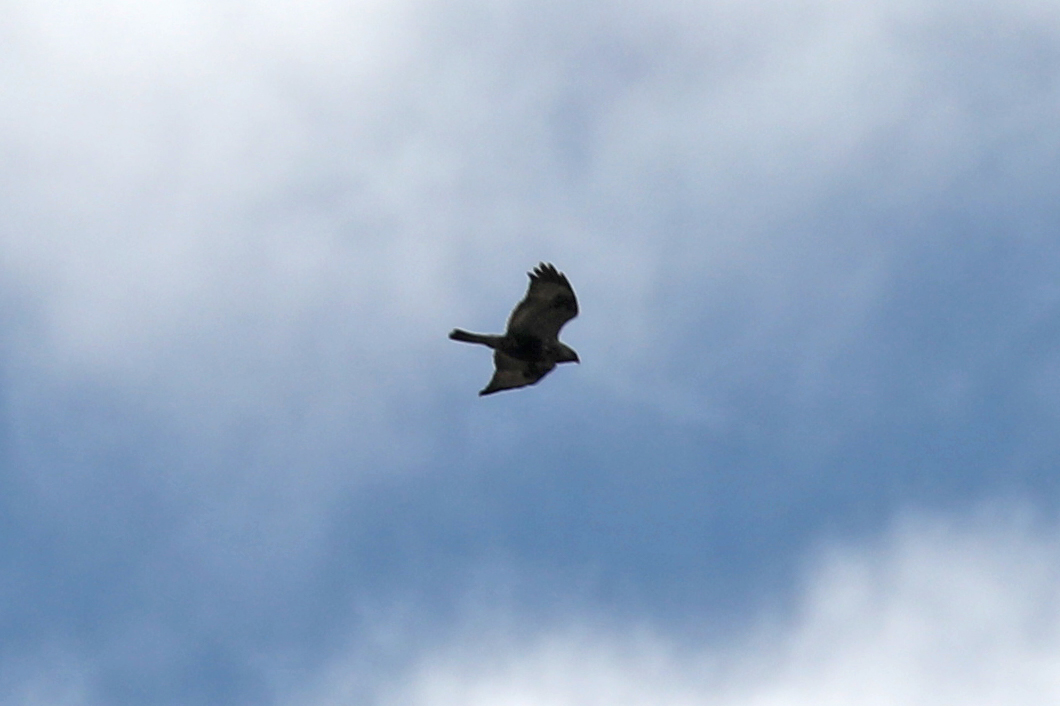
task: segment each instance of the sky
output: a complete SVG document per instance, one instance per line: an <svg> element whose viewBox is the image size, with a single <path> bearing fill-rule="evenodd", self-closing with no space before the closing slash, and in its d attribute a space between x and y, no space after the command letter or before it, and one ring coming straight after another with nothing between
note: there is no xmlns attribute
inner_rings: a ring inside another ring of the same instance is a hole
<svg viewBox="0 0 1060 706"><path fill-rule="evenodd" d="M1060 693L1060 5L1045 0L554 3L501 0L7 1L0 42L0 705L756 706L1057 704ZM552 262L572 280L582 312L562 333L581 358L529 388L478 398L492 371L488 351L446 340L451 327L497 333L538 262Z"/></svg>

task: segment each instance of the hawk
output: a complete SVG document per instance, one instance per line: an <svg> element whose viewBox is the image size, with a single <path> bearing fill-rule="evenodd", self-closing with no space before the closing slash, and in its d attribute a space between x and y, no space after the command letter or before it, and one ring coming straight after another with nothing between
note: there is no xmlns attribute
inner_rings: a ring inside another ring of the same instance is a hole
<svg viewBox="0 0 1060 706"><path fill-rule="evenodd" d="M535 384L553 369L557 363L580 362L576 352L558 340L560 329L578 314L577 298L567 278L551 264L542 263L528 274L530 281L526 296L515 308L508 319L506 332L502 335L475 334L456 328L448 336L453 340L484 345L493 348L495 371L488 385L478 393L482 396L503 390Z"/></svg>

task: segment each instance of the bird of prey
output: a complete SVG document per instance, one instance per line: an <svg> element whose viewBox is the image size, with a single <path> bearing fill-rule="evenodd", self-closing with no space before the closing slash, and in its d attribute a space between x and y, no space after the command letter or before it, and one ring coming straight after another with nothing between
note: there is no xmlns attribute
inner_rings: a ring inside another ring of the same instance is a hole
<svg viewBox="0 0 1060 706"><path fill-rule="evenodd" d="M486 395L503 390L535 384L553 369L557 363L580 362L576 352L558 340L560 329L579 313L576 296L567 278L551 264L542 263L528 274L530 281L526 296L513 310L508 320L506 332L502 335L475 334L456 328L448 336L453 340L484 345L494 349L495 372L489 383L478 395Z"/></svg>

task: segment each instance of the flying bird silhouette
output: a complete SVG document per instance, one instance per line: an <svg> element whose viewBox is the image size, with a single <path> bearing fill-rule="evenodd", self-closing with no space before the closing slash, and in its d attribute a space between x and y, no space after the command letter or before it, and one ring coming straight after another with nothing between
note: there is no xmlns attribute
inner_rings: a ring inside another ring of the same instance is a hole
<svg viewBox="0 0 1060 706"><path fill-rule="evenodd" d="M560 329L578 314L577 298L567 278L551 264L542 263L528 274L530 281L526 296L515 308L508 319L506 332L502 335L476 334L455 328L448 336L453 340L484 345L494 349L495 371L489 383L478 395L486 395L503 390L535 384L553 369L557 363L580 362L576 352L558 340Z"/></svg>

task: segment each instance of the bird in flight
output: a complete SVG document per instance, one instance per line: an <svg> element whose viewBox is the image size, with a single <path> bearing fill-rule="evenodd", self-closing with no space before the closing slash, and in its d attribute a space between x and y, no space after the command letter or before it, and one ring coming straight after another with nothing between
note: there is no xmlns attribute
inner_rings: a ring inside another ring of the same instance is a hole
<svg viewBox="0 0 1060 706"><path fill-rule="evenodd" d="M503 390L535 384L553 369L557 363L580 362L576 352L558 340L560 329L578 314L577 298L567 278L551 264L542 263L529 273L530 283L525 297L515 308L508 319L506 332L502 335L477 334L454 328L448 337L453 340L484 345L493 348L495 371L489 383L478 395L486 395Z"/></svg>

